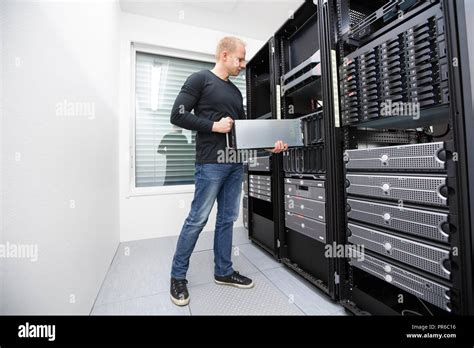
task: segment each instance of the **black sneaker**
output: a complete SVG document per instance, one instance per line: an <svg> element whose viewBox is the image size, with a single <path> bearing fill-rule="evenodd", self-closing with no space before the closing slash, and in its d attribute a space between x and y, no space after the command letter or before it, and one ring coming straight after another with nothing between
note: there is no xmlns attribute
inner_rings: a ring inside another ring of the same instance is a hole
<svg viewBox="0 0 474 348"><path fill-rule="evenodd" d="M224 277L222 277L215 275L215 281L217 284L224 285L229 285L234 286L240 288L252 288L254 285L253 281L249 278L241 275L236 271L234 271L231 275Z"/></svg>
<svg viewBox="0 0 474 348"><path fill-rule="evenodd" d="M187 288L187 280L185 279L180 280L173 278L171 278L171 282L170 291L171 299L173 303L179 306L184 306L188 304L189 302L189 294Z"/></svg>

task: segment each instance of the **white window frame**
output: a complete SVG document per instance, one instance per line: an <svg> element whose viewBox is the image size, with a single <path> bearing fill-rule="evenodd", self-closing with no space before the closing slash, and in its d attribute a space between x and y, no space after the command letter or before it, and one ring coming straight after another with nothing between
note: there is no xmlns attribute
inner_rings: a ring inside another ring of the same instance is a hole
<svg viewBox="0 0 474 348"><path fill-rule="evenodd" d="M211 63L215 63L215 58L213 55L197 52L176 49L140 43L135 42L131 42L131 65L130 116L130 122L129 147L130 155L128 160L129 176L129 197L134 196L162 195L175 194L183 194L194 193L195 185L158 186L152 187L135 187L135 155L136 125L136 88L135 83L136 61L136 56L137 52L147 53L165 56L198 61Z"/></svg>

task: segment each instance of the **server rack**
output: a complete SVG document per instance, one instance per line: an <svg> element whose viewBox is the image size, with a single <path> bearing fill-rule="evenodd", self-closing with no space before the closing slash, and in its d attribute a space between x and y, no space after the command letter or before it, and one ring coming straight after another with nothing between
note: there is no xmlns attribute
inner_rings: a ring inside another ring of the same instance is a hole
<svg viewBox="0 0 474 348"><path fill-rule="evenodd" d="M329 119L323 111L324 82L322 76L324 69L322 42L324 34L321 29L321 20L317 5L313 2L307 1L283 25L275 34L275 43L278 49L279 75L277 79L280 95L281 115L282 119L292 119L299 118L301 122L304 147L290 149L283 153L280 183L282 192L279 212L282 220L279 232L281 261L327 294L332 298L336 298L336 260L326 257L326 246L334 242L334 210L332 209L333 199L330 193L334 180L331 161L333 120Z"/></svg>
<svg viewBox="0 0 474 348"><path fill-rule="evenodd" d="M469 14L474 14L474 6L467 1L429 0L318 0L305 2L272 38L274 89L275 102L272 117L286 119L301 118L304 147L291 149L279 156L272 156L273 214L276 245L282 262L320 288L354 314L427 315L473 314L474 242L471 226L474 209L474 139L467 134L474 126L472 65L474 45L468 41L468 33L474 30L468 20ZM329 256L323 252L338 246L344 246L344 256ZM407 114L399 113L404 105L413 107Z"/></svg>
<svg viewBox="0 0 474 348"><path fill-rule="evenodd" d="M340 276L339 299L346 308L356 314L429 315L473 314L472 262L473 250L471 227L472 205L469 201L469 166L472 162L472 149L466 148L466 122L472 122L472 108L466 109L463 100L472 100L472 95L466 95L462 82L457 60L462 58L459 51L466 48L467 43L458 37L461 16L460 1L377 1L335 0L319 2L328 22L337 24L328 27L328 51L324 57L331 59L332 73L325 75L329 86L334 86L331 104L333 115L337 117L339 107L342 153L334 153L343 160L338 170L345 180L334 193L343 201L344 222L339 234L339 242L348 246L353 253L338 264ZM412 112L404 114L399 112L402 106L412 106Z"/></svg>
<svg viewBox="0 0 474 348"><path fill-rule="evenodd" d="M280 219L274 212L278 210L279 199L279 191L277 175L279 171L279 162L282 157L260 149L254 157L250 158L245 168L244 189L247 193L244 197L243 208L244 226L247 226L250 240L271 254L274 258L278 259L278 244L276 232L279 228ZM247 119L269 119L277 117L274 75L274 41L272 37L247 64L246 73L247 97Z"/></svg>

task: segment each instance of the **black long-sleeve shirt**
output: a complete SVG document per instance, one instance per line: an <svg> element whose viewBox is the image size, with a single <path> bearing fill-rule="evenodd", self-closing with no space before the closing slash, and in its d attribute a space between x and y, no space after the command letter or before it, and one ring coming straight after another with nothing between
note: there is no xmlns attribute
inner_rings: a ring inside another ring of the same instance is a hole
<svg viewBox="0 0 474 348"><path fill-rule="evenodd" d="M196 138L196 163L218 163L217 159L219 155L219 151L225 151L226 143L226 134L220 133L212 132L213 123L225 117L230 117L235 120L245 118L242 95L239 89L230 81L225 81L217 76L209 70L202 70L189 76L182 87L174 103L171 113L170 119L171 123L185 129L197 131ZM190 112L194 109L194 114Z"/></svg>

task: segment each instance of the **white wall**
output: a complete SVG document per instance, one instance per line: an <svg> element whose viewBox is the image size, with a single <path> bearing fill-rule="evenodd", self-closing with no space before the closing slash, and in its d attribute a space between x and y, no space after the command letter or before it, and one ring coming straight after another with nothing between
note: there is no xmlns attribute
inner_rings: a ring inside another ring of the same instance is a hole
<svg viewBox="0 0 474 348"><path fill-rule="evenodd" d="M122 10L131 13L167 21L173 21L192 26L204 27L213 30L223 30L235 35L244 36L266 41L300 6L305 0L211 0L186 0L182 1L162 0L143 1L129 0L120 0Z"/></svg>
<svg viewBox="0 0 474 348"><path fill-rule="evenodd" d="M2 140L4 202L4 240L13 243L38 245L38 262L15 258L5 259L4 305L6 314L88 314L113 257L119 241L118 172L118 99L119 53L118 30L120 9L116 2L27 2L5 1L3 61L4 68L4 100ZM94 116L76 108L72 115L61 115L56 107L65 100L96 108Z"/></svg>
<svg viewBox="0 0 474 348"><path fill-rule="evenodd" d="M131 55L130 46L131 42L135 42L175 49L192 51L203 54L214 54L216 42L227 33L175 23L122 12L121 17L120 46L120 67L121 71L120 92L120 143L119 147L120 169L120 236L123 241L178 235L189 211L193 193L143 196L130 196L130 178L129 174L130 158L129 148L130 144L130 122L132 109L130 104L131 82ZM252 57L265 42L243 37L247 44L247 58ZM216 205L215 205L204 230L212 230L215 223ZM241 215L234 226L242 226L242 219ZM238 28L233 28L232 32L238 32Z"/></svg>

